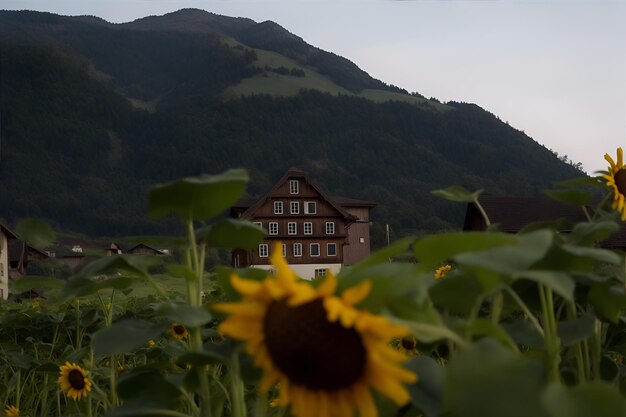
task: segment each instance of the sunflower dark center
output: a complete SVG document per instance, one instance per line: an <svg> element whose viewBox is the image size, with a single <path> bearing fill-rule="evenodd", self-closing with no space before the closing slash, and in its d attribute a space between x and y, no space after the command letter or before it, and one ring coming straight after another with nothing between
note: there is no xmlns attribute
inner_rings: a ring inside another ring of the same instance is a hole
<svg viewBox="0 0 626 417"><path fill-rule="evenodd" d="M77 390L82 390L85 386L85 381L83 373L78 370L74 369L69 372L68 376L68 380L71 387Z"/></svg>
<svg viewBox="0 0 626 417"><path fill-rule="evenodd" d="M296 307L289 307L285 300L274 301L269 305L264 321L265 341L269 355L274 365L294 383L315 390L324 390L331 391L348 387L360 379L365 371L366 353L362 339L358 332L352 328L346 329L338 323L331 323L327 319L322 299L318 299Z"/></svg>
<svg viewBox="0 0 626 417"><path fill-rule="evenodd" d="M416 341L412 337L408 338L406 337L401 339L401 345L404 349L409 351L415 349L416 345Z"/></svg>
<svg viewBox="0 0 626 417"><path fill-rule="evenodd" d="M615 183L617 188L622 195L626 195L626 169L623 168L618 171L614 176Z"/></svg>
<svg viewBox="0 0 626 417"><path fill-rule="evenodd" d="M185 332L185 327L181 325L175 325L173 328L174 332L179 335L183 335Z"/></svg>

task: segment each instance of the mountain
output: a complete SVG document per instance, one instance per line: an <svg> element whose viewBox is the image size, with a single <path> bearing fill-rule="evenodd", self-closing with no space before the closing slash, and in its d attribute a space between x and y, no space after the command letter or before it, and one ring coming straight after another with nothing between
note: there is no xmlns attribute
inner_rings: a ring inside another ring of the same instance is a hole
<svg viewBox="0 0 626 417"><path fill-rule="evenodd" d="M250 195L263 195L287 169L293 165L305 170L329 193L376 201L378 205L372 214L374 235L382 245L383 225L389 222L395 236L459 227L464 208L432 197L431 190L457 184L493 194L533 195L556 181L583 175L544 147L475 104L451 102L443 104L374 79L349 60L317 48L273 22L221 16L199 10L187 9L161 16L153 16L117 25L92 16L69 17L30 11L0 11L0 190L0 217L11 224L23 217L41 217L57 228L85 233L92 236L167 233L176 229L174 220L155 222L147 218L146 190L152 184L203 173L217 173L232 167L246 167L251 173Z"/></svg>

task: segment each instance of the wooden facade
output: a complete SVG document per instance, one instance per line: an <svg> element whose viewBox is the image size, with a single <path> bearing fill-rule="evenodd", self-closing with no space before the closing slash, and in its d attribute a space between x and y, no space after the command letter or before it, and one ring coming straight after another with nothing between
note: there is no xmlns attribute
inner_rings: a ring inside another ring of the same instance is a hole
<svg viewBox="0 0 626 417"><path fill-rule="evenodd" d="M233 265L237 267L253 266L258 267L269 267L270 262L269 258L277 242L283 243L280 249L290 265L302 276L306 278L324 274L326 269L330 269L337 273L342 265L350 265L369 255L369 210L376 205L372 202L350 199L329 197L315 184L310 180L305 172L292 168L281 179L268 194L261 198L240 200L231 210L231 215L236 218L243 218L255 222L265 229L267 233L266 239L253 251L233 250Z"/></svg>

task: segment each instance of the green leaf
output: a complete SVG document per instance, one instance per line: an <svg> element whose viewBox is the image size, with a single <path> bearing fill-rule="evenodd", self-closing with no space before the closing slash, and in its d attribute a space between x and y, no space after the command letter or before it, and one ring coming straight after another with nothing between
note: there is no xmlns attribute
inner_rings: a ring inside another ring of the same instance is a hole
<svg viewBox="0 0 626 417"><path fill-rule="evenodd" d="M242 195L249 180L247 172L241 169L227 171L218 175L205 175L197 177L186 178L165 184L152 187L149 192L149 211L151 216L157 218L162 217L170 213L175 213L185 221L200 220L205 220L216 216L231 207Z"/></svg>
<svg viewBox="0 0 626 417"><path fill-rule="evenodd" d="M579 223L575 225L571 233L567 236L567 240L570 244L585 245L591 245L595 243L606 239L616 232L619 228L618 224L613 221L599 221L595 222L589 222Z"/></svg>
<svg viewBox="0 0 626 417"><path fill-rule="evenodd" d="M542 349L544 346L544 342L543 338L536 328L531 323L529 320L523 319L525 320L517 320L510 322L501 323L501 326L507 333L517 344L535 349Z"/></svg>
<svg viewBox="0 0 626 417"><path fill-rule="evenodd" d="M117 384L117 392L121 399L125 400L124 406L115 409L113 415L126 415L131 416L154 415L156 414L143 414L142 412L145 407L172 407L177 404L177 400L181 393L180 389L174 384L166 379L158 370L147 367L137 367L121 375ZM123 413L127 410L131 410L135 413Z"/></svg>
<svg viewBox="0 0 626 417"><path fill-rule="evenodd" d="M200 229L196 233L198 242L205 243L208 247L227 248L237 248L251 250L257 248L258 244L262 241L266 234L262 228L248 221L237 220L233 219L226 219Z"/></svg>
<svg viewBox="0 0 626 417"><path fill-rule="evenodd" d="M455 417L546 417L547 415L540 401L540 396L545 379L543 367L539 361L531 360L502 346L493 340L484 338L459 353L449 363L446 369L443 411L440 415Z"/></svg>
<svg viewBox="0 0 626 417"><path fill-rule="evenodd" d="M468 330L471 335L480 337L484 336L488 336L499 342L503 345L515 351L519 349L514 341L500 326L489 319L483 318L479 318L468 323Z"/></svg>
<svg viewBox="0 0 626 417"><path fill-rule="evenodd" d="M622 315L622 310L626 308L626 296L623 285L618 286L608 283L593 285L588 294L588 300L593 306L598 316L616 324Z"/></svg>
<svg viewBox="0 0 626 417"><path fill-rule="evenodd" d="M595 317L592 313L588 312L582 316L572 320L560 322L557 323L557 333L563 346L571 346L586 339L594 333L595 321Z"/></svg>
<svg viewBox="0 0 626 417"><path fill-rule="evenodd" d="M513 279L526 279L546 286L568 301L572 301L573 303L574 298L575 282L568 274L557 271L527 270L515 274Z"/></svg>
<svg viewBox="0 0 626 417"><path fill-rule="evenodd" d="M145 346L149 340L159 337L165 330L168 326L168 323L152 323L145 320L135 319L129 319L114 323L111 327L102 329L95 332L92 336L92 340L91 344L96 355L106 355L128 353L138 348Z"/></svg>
<svg viewBox="0 0 626 417"><path fill-rule="evenodd" d="M452 313L459 314L468 314L476 303L480 297L484 296L489 290L483 287L479 281L474 277L461 274L454 274L450 273L444 278L437 281L435 285L431 287L429 293L435 305Z"/></svg>
<svg viewBox="0 0 626 417"><path fill-rule="evenodd" d="M27 218L20 221L16 226L16 232L19 237L33 247L40 249L52 245L55 239L55 233L51 227L45 222L39 219Z"/></svg>
<svg viewBox="0 0 626 417"><path fill-rule="evenodd" d="M406 367L418 376L418 382L407 387L410 395L412 404L424 414L424 417L438 417L440 414L444 392L444 372L442 367L430 357L422 356L411 357L411 359Z"/></svg>
<svg viewBox="0 0 626 417"><path fill-rule="evenodd" d="M566 244L561 246L564 251L573 255L580 258L586 258L602 263L619 264L622 258L617 254L609 250L589 247L569 245Z"/></svg>
<svg viewBox="0 0 626 417"><path fill-rule="evenodd" d="M519 241L519 237L510 234L500 233L478 232L455 232L428 236L417 241L414 246L414 252L419 264L420 270L425 271L432 271L457 255L466 252L476 252L498 247L505 245L516 245Z"/></svg>
<svg viewBox="0 0 626 417"><path fill-rule="evenodd" d="M79 276L68 280L62 290L62 295L65 299L72 297L81 297L93 294L103 289L117 289L121 290L129 288L133 283L133 279L128 277L120 277L97 280Z"/></svg>
<svg viewBox="0 0 626 417"><path fill-rule="evenodd" d="M377 311L402 296L409 295L420 303L428 296L428 288L435 282L430 274L418 274L416 265L404 263L383 263L364 268L352 269L338 276L338 292L354 286L365 280L371 281L372 289L368 297L360 303L359 307L372 311Z"/></svg>
<svg viewBox="0 0 626 417"><path fill-rule="evenodd" d="M603 186L603 182L598 178L602 177L579 177L581 178L576 178L568 180L556 182L553 183L554 185L562 187L573 187L580 186L599 185Z"/></svg>
<svg viewBox="0 0 626 417"><path fill-rule="evenodd" d="M527 270L529 267L543 258L551 247L553 239L553 235L551 231L547 230L541 230L519 236L518 244L512 245L500 246L479 252L461 253L453 258L457 263L485 269L508 275L521 271Z"/></svg>
<svg viewBox="0 0 626 417"><path fill-rule="evenodd" d="M441 189L433 191L431 193L443 199L451 201L460 202L465 202L469 203L477 201L479 196L484 190L478 190L474 192L471 192L462 187L458 186L453 186L445 189Z"/></svg>
<svg viewBox="0 0 626 417"><path fill-rule="evenodd" d="M343 268L342 271L348 272L372 266L376 264L387 263L395 257L401 255L408 253L409 247L416 239L411 237L409 238L404 238L391 243L390 246L378 250L374 252L369 256L351 267Z"/></svg>
<svg viewBox="0 0 626 417"><path fill-rule="evenodd" d="M197 279L196 273L192 269L185 265L177 264L166 264L166 270L172 277L181 278L185 279L186 281L195 282Z"/></svg>
<svg viewBox="0 0 626 417"><path fill-rule="evenodd" d="M205 308L192 306L188 304L183 304L168 302L160 303L155 312L159 315L167 317L172 322L177 322L189 327L197 327L202 326L211 321L211 315Z"/></svg>
<svg viewBox="0 0 626 417"><path fill-rule="evenodd" d="M112 256L106 256L89 263L78 274L78 276L85 277L92 277L112 273L123 272L129 275L142 276L148 274L148 269L161 263L160 259L155 256L120 255L114 255Z"/></svg>
<svg viewBox="0 0 626 417"><path fill-rule="evenodd" d="M586 384L573 387L566 387L562 385L552 385L547 388L543 394L542 399L551 417L623 417L626 413L626 403L616 388L610 385L599 382L592 382Z"/></svg>
<svg viewBox="0 0 626 417"><path fill-rule="evenodd" d="M567 203L580 206L591 204L593 200L593 195L586 191L579 190L573 189L567 190L544 190L543 193L556 200Z"/></svg>

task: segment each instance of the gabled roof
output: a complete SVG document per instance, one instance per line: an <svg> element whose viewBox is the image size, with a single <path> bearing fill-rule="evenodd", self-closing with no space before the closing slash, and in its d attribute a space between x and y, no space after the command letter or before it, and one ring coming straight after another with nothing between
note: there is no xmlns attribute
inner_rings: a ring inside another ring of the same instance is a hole
<svg viewBox="0 0 626 417"><path fill-rule="evenodd" d="M16 239L18 238L16 234L9 229L5 224L1 223L0 224L0 232L1 232L7 236L7 239Z"/></svg>
<svg viewBox="0 0 626 417"><path fill-rule="evenodd" d="M371 208L376 206L377 204L374 202L366 200L360 200L346 197L338 196L332 196L331 199L337 204L343 207L369 207Z"/></svg>
<svg viewBox="0 0 626 417"><path fill-rule="evenodd" d="M242 212L242 217L252 217L252 214L262 205L266 202L270 195L274 193L278 188L290 178L299 178L303 179L331 205L336 210L349 222L357 221L357 217L349 213L344 209L321 189L318 185L309 178L308 174L298 168L292 167L281 178L268 193L254 202ZM241 200L235 204L235 207L245 208L242 204L244 200Z"/></svg>

